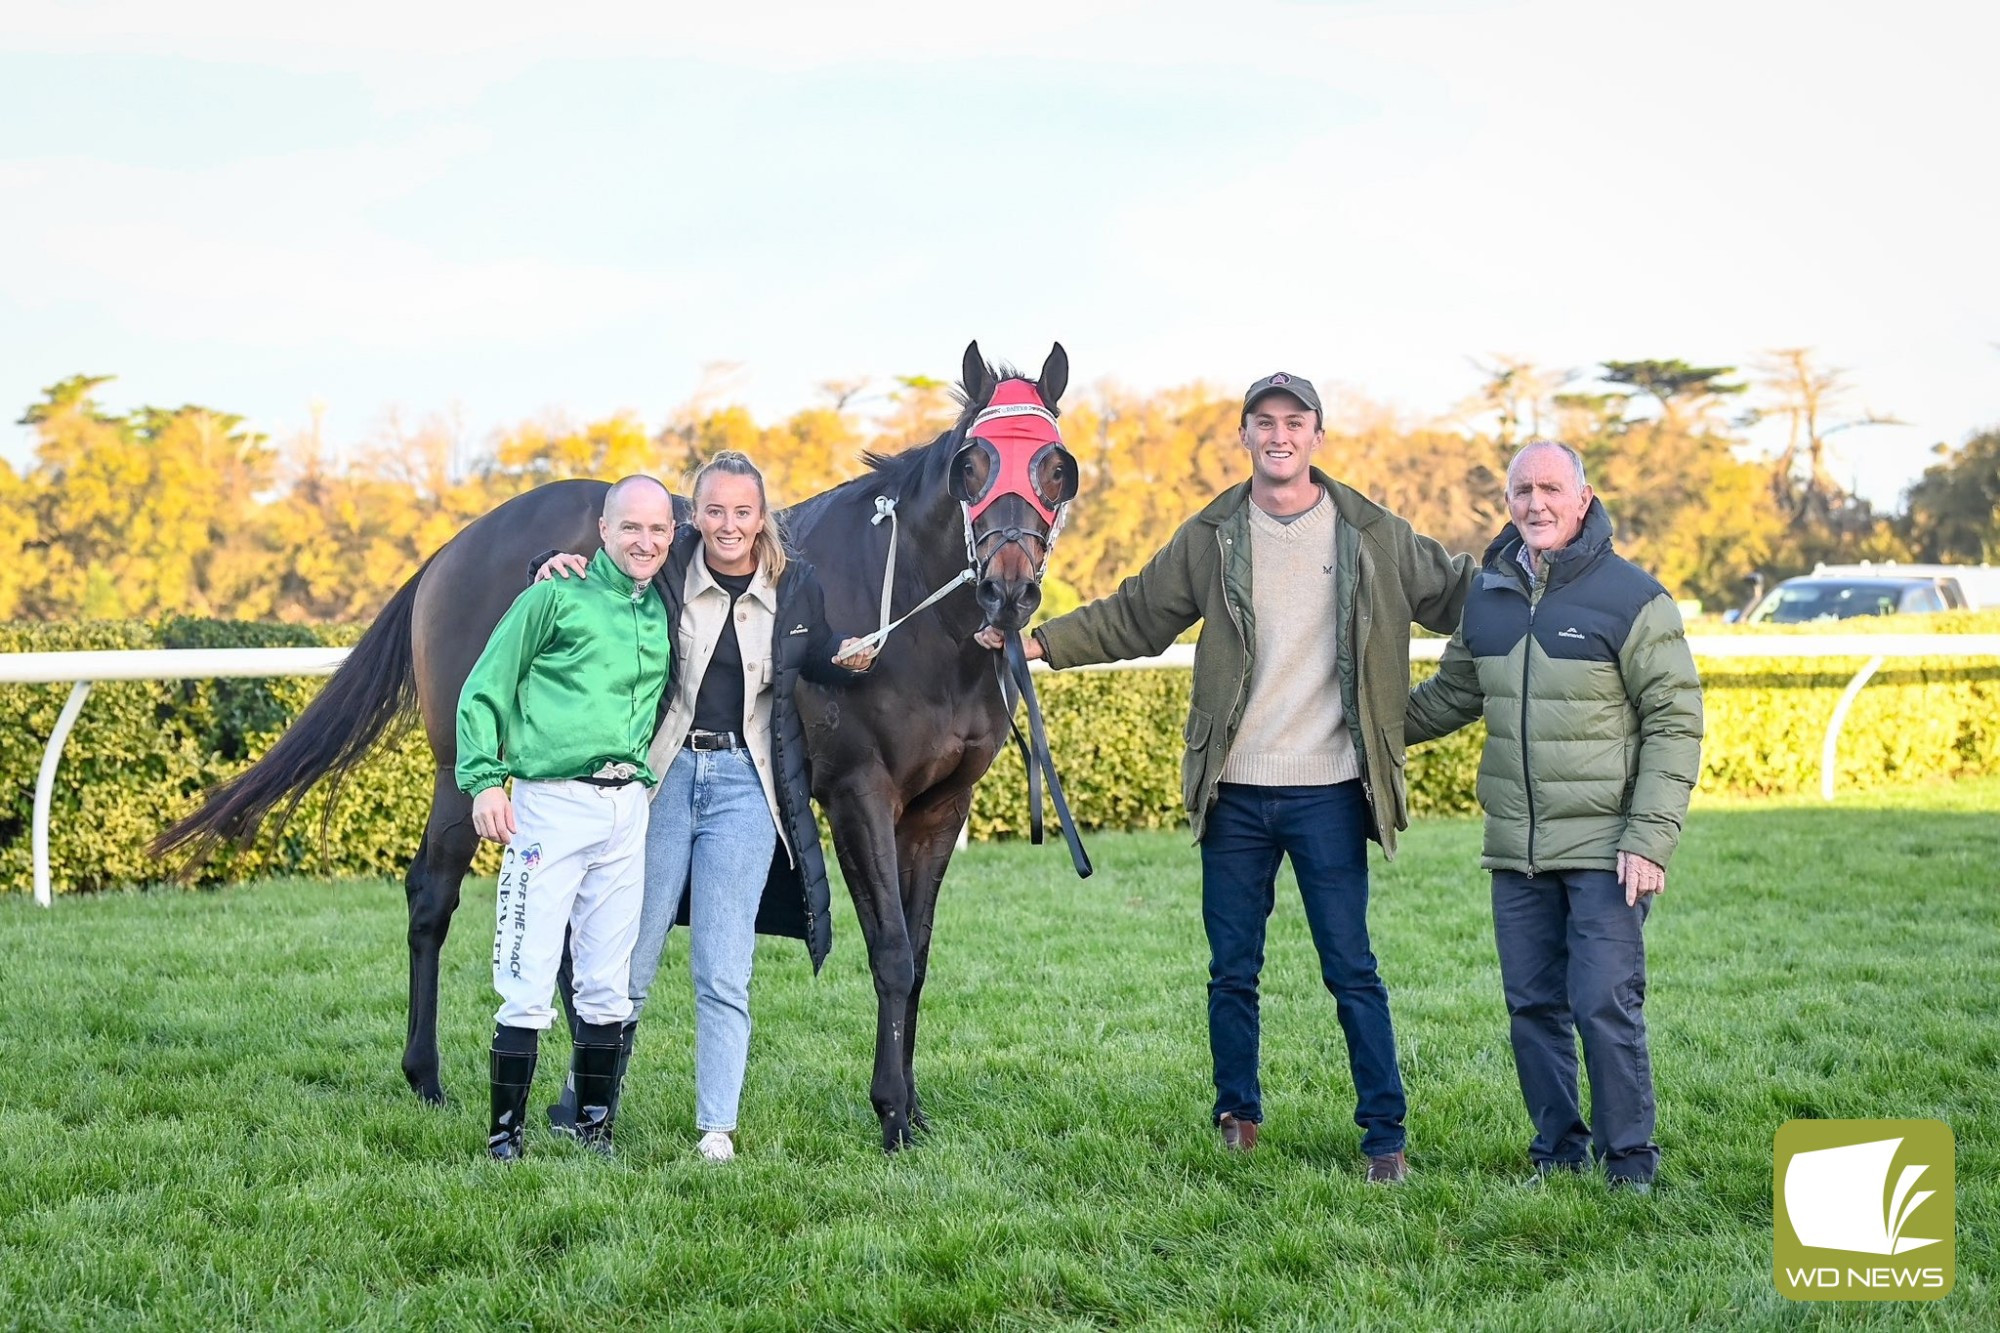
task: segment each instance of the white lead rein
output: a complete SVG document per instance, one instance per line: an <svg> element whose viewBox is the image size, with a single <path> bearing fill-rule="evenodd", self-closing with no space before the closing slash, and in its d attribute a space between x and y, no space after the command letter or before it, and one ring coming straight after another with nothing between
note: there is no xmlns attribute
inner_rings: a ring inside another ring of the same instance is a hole
<svg viewBox="0 0 2000 1333"><path fill-rule="evenodd" d="M886 518L890 524L891 534L880 603L880 628L859 640L863 648L874 648L884 643L891 632L910 619L940 601L962 584L973 582L976 578L975 568L970 558L970 533L968 520L968 564L956 577L937 589L903 616L891 621L892 595L896 564L899 524L896 515L897 499L879 496L875 498L876 514L870 519L871 525L878 525Z"/></svg>

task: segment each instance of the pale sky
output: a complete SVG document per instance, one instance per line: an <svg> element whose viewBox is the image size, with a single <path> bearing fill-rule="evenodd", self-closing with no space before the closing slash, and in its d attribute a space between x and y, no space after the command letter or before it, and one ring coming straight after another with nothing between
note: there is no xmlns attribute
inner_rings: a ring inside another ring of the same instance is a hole
<svg viewBox="0 0 2000 1333"><path fill-rule="evenodd" d="M1886 503L1928 462L1928 446L2000 422L1998 10L1974 3L1471 0L1418 4L1067 0L960 6L856 0L806 6L348 0L340 5L11 0L0 10L0 408L10 417L69 373L116 373L108 405L200 403L237 412L282 439L322 408L334 443L364 441L389 414L456 413L471 440L544 411L585 419L628 408L657 426L717 362L739 363L730 392L767 421L814 402L825 379L955 373L966 340L1031 367L1060 338L1080 385L1108 379L1143 391L1202 378L1231 389L1281 367L1424 416L1445 413L1477 384L1470 360L1512 355L1563 368L1646 356L1743 365L1766 348L1808 344L1857 383L1851 404L1913 423L1840 434L1840 473Z"/></svg>

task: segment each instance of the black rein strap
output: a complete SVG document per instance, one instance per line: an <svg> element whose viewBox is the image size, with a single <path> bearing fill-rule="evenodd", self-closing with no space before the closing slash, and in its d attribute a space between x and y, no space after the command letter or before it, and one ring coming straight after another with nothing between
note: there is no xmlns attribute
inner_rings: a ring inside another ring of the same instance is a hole
<svg viewBox="0 0 2000 1333"><path fill-rule="evenodd" d="M1041 779L1045 772L1058 819L1078 877L1087 879L1094 870L1081 841L1052 757L1019 630L1004 631L1005 669L1001 677L1003 700L1007 703L1010 726L1028 775L1031 843L1041 845L1044 840ZM1029 728L1026 738L1014 722L1008 684L1026 700Z"/></svg>

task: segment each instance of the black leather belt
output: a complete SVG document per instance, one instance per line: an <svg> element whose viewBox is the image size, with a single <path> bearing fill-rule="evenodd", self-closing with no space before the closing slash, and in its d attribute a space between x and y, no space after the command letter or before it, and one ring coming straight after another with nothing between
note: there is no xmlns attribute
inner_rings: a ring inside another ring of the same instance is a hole
<svg viewBox="0 0 2000 1333"><path fill-rule="evenodd" d="M698 730L690 730L683 743L685 748L699 752L708 752L744 748L740 739L735 732L713 732Z"/></svg>
<svg viewBox="0 0 2000 1333"><path fill-rule="evenodd" d="M583 776L575 779L580 782L602 788L617 789L637 781L637 777L613 778L608 778L593 776Z"/></svg>

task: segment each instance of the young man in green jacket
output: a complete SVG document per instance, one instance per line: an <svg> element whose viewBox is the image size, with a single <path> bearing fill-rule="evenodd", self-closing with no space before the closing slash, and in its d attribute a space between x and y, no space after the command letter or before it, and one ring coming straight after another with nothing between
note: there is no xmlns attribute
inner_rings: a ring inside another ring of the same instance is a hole
<svg viewBox="0 0 2000 1333"><path fill-rule="evenodd" d="M1494 925L1518 1078L1536 1133L1529 1150L1538 1180L1555 1170L1582 1171L1595 1152L1613 1185L1647 1191L1656 1172L1655 1103L1643 1010L1646 981L1643 926L1652 896L1662 892L1699 768L1703 718L1700 684L1676 605L1657 581L1614 553L1610 519L1586 483L1581 456L1556 441L1535 441L1518 452L1508 469L1509 524L1491 544L1439 671L1409 698L1405 733L1414 742L1441 736L1483 716L1489 729L1478 776L1478 795L1486 816L1483 866L1491 871ZM1592 1095L1592 1128L1582 1123L1575 1047L1580 1032Z"/></svg>
<svg viewBox="0 0 2000 1333"><path fill-rule="evenodd" d="M1183 798L1202 857L1204 922L1211 951L1208 1014L1216 1100L1212 1112L1226 1148L1253 1149L1263 1117L1259 1076L1259 979L1279 860L1290 855L1319 959L1346 1039L1369 1180L1394 1184L1406 1175L1406 1107L1385 988L1368 940L1368 837L1393 857L1396 832L1407 825L1403 731L1412 622L1445 632L1456 625L1471 567L1399 517L1310 466L1324 439L1321 401L1309 381L1283 372L1258 380L1245 395L1239 430L1253 473L1185 523L1161 551L1109 596L1044 624L1024 648L1058 668L1159 654L1199 620L1191 706L1184 730Z"/></svg>
<svg viewBox="0 0 2000 1333"><path fill-rule="evenodd" d="M522 1132L541 1033L554 1021L552 1001L566 933L571 937L577 1018L572 1073L578 1093L577 1138L608 1155L618 1083L621 1027L631 1014L627 979L643 901L647 789L657 780L645 761L670 663L669 623L652 577L666 557L674 528L669 492L651 477L633 476L607 491L599 527L604 547L592 560L588 580L551 580L530 585L503 616L462 689L457 716L456 781L471 797L477 834L506 846L498 882L493 977L501 1001L492 1048L489 1155L511 1161L523 1152Z"/></svg>

